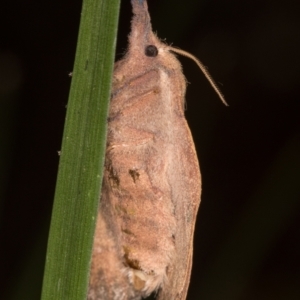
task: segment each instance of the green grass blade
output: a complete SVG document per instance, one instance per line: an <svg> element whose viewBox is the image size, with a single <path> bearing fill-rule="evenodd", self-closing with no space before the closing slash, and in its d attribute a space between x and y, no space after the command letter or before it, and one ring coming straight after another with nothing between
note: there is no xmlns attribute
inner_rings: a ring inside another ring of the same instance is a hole
<svg viewBox="0 0 300 300"><path fill-rule="evenodd" d="M106 124L113 66L120 0L84 0L83 4L74 70L68 104L55 196L47 253L42 295L42 300L54 299L59 300L82 300L86 298L89 271L89 267L97 207L99 200L105 151L106 129Z"/></svg>

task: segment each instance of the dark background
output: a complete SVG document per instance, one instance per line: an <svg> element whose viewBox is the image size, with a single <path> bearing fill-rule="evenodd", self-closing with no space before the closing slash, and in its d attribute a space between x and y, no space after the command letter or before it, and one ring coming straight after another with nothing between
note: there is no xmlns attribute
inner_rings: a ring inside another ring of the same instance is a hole
<svg viewBox="0 0 300 300"><path fill-rule="evenodd" d="M255 299L300 299L300 98L300 37L299 1L257 0L148 0L154 29L162 39L196 55L206 65L223 92L230 106L225 108L195 64L186 58L180 58L188 81L186 114L194 137L199 156L203 180L203 195L196 228L193 272L188 299L216 300ZM6 0L1 3L0 20L0 178L1 270L0 299L34 300L40 297L46 247L58 162L70 81L67 73L72 72L80 17L81 0L10 1ZM130 27L131 9L129 0L122 0L117 52L117 60L125 52Z"/></svg>

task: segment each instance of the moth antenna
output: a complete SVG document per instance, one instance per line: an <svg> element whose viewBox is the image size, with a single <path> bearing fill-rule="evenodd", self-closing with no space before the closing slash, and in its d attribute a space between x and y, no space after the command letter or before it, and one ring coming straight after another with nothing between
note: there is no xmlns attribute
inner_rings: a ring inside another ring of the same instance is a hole
<svg viewBox="0 0 300 300"><path fill-rule="evenodd" d="M229 106L219 88L212 77L211 76L202 62L193 55L186 51L168 46L168 49L180 55L187 57L191 59L196 63L207 79L215 91L218 95L222 102L227 106Z"/></svg>

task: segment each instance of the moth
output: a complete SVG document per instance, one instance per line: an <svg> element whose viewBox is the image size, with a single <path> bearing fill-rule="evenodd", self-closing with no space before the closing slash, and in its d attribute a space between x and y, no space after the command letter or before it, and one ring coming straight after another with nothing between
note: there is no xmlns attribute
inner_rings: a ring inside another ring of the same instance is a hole
<svg viewBox="0 0 300 300"><path fill-rule="evenodd" d="M123 59L115 64L108 124L107 145L102 191L96 227L91 265L88 300L105 299L114 300L141 299L155 292L157 299L171 300L175 299L180 300L186 299L192 265L193 235L198 208L200 203L201 181L198 161L192 137L184 115L184 108L186 84L181 65L172 52L183 54L195 60L222 99L222 95L202 64L189 53L169 46L160 41L152 31L146 0L131 0L134 15L132 20L128 51Z"/></svg>

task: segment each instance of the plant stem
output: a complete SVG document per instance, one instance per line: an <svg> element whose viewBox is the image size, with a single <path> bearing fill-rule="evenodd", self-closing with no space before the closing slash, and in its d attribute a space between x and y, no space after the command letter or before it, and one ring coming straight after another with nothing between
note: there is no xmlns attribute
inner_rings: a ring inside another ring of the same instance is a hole
<svg viewBox="0 0 300 300"><path fill-rule="evenodd" d="M106 125L114 59L120 0L83 0L80 28L68 105L55 196L48 245L42 295L42 300L64 300L68 299L77 300L86 299L89 273L89 268L98 203L99 202L106 141Z"/></svg>

